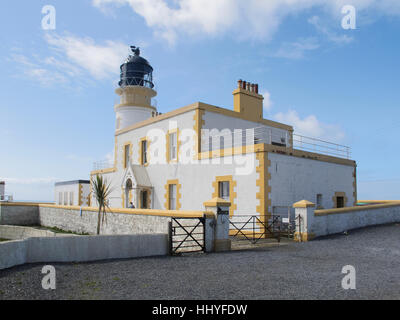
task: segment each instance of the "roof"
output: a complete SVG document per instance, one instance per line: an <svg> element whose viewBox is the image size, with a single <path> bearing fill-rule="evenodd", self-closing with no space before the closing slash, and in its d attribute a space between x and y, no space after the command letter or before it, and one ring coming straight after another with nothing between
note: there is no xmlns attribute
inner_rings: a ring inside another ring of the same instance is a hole
<svg viewBox="0 0 400 320"><path fill-rule="evenodd" d="M90 184L90 181L88 180L76 180L72 181L67 181L57 182L56 181L55 186L67 185L78 184Z"/></svg>
<svg viewBox="0 0 400 320"><path fill-rule="evenodd" d="M136 182L137 186L146 187L152 187L149 176L147 172L146 167L139 165L132 165L132 169Z"/></svg>

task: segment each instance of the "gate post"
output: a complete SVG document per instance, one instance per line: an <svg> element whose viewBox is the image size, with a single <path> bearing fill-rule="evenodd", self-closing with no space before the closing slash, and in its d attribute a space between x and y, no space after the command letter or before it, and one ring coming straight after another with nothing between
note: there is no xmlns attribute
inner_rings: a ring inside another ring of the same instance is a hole
<svg viewBox="0 0 400 320"><path fill-rule="evenodd" d="M212 247L212 251L216 252L229 251L231 250L231 241L229 238L229 209L232 204L228 201L224 200L220 198L215 198L209 201L205 202L204 201L205 211L213 214L214 218L213 231L209 228L209 223L207 223L206 234L206 238L208 238L208 243L213 243Z"/></svg>
<svg viewBox="0 0 400 320"><path fill-rule="evenodd" d="M312 225L314 217L315 204L311 202L306 200L302 200L293 204L293 208L295 208L295 217L296 229L294 235L294 241L300 242L312 240L316 236L312 232Z"/></svg>

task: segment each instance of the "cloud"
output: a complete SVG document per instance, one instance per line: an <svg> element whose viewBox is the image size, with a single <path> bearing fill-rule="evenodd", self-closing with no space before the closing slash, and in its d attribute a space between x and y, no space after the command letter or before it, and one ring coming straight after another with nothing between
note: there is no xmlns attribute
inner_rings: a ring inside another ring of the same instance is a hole
<svg viewBox="0 0 400 320"><path fill-rule="evenodd" d="M99 80L110 79L116 79L118 75L120 65L128 55L129 51L129 46L121 42L108 40L103 43L96 43L92 38L86 37L82 38L70 34L60 35L53 33L47 33L44 38L49 48L49 56L41 56L34 54L27 56L20 53L12 53L10 57L12 61L16 63L20 74L39 82L42 86L50 86L56 84L76 83L83 84L91 83L91 79Z"/></svg>
<svg viewBox="0 0 400 320"><path fill-rule="evenodd" d="M85 70L96 79L104 79L114 75L118 72L119 66L124 58L126 58L128 51L128 45L118 42L107 40L103 45L96 44L94 40L88 37L84 38L80 38L72 35L60 36L56 34L47 34L45 38L47 42L53 50L60 53L69 63L64 63L67 68L71 64L78 68ZM63 62L55 60L58 65L62 66Z"/></svg>
<svg viewBox="0 0 400 320"><path fill-rule="evenodd" d="M281 46L272 56L280 58L283 58L297 60L304 58L305 52L315 50L319 48L320 46L316 38L310 37L312 38L301 38L294 42L284 42Z"/></svg>
<svg viewBox="0 0 400 320"><path fill-rule="evenodd" d="M270 93L269 91L265 91L263 94L264 99L263 104L264 110L268 112L271 110L273 102L272 102Z"/></svg>
<svg viewBox="0 0 400 320"><path fill-rule="evenodd" d="M155 34L165 39L171 44L177 40L178 36L186 34L195 35L217 35L229 32L241 38L269 40L278 29L280 25L288 16L298 14L314 8L320 9L336 19L341 17L341 7L349 4L349 0L270 0L266 1L254 0L243 1L239 0L176 0L172 2L168 0L92 0L92 5L106 13L114 6L120 7L128 4L134 12L143 18L148 26L153 29ZM375 14L400 15L400 1L394 0L352 0L351 4L355 6L358 13L369 10Z"/></svg>
<svg viewBox="0 0 400 320"><path fill-rule="evenodd" d="M313 16L307 21L315 27L317 31L324 35L325 35L328 40L337 44L346 44L350 43L354 40L353 37L349 36L346 34L339 35L331 30L330 31L328 27L323 25L319 16Z"/></svg>
<svg viewBox="0 0 400 320"><path fill-rule="evenodd" d="M343 130L340 126L332 124L327 124L319 121L315 115L310 115L302 119L295 110L290 110L286 113L279 112L273 116L274 120L293 126L295 133L306 136L334 142L341 142L345 138L345 134Z"/></svg>

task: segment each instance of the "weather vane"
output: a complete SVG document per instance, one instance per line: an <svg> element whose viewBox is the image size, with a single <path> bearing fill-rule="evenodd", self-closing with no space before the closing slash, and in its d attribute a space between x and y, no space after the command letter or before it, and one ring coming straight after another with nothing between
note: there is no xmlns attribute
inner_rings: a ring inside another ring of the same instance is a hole
<svg viewBox="0 0 400 320"><path fill-rule="evenodd" d="M140 55L140 48L135 46L130 46L131 49L134 54L138 56Z"/></svg>

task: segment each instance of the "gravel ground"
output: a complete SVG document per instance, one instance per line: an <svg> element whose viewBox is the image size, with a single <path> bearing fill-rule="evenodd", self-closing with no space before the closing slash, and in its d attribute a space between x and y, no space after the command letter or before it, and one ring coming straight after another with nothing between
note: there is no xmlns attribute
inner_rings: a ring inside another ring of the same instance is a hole
<svg viewBox="0 0 400 320"><path fill-rule="evenodd" d="M221 299L363 299L400 299L400 224L362 229L351 232L347 235L337 235L306 243L293 243L276 247L269 247L215 254L196 254L179 257L161 257L73 264L53 264L57 272L57 290L48 291L41 289L41 269L44 264L31 264L0 271L0 300L5 299ZM356 268L357 290L343 290L340 284L344 275L341 271L344 265L352 265Z"/></svg>

